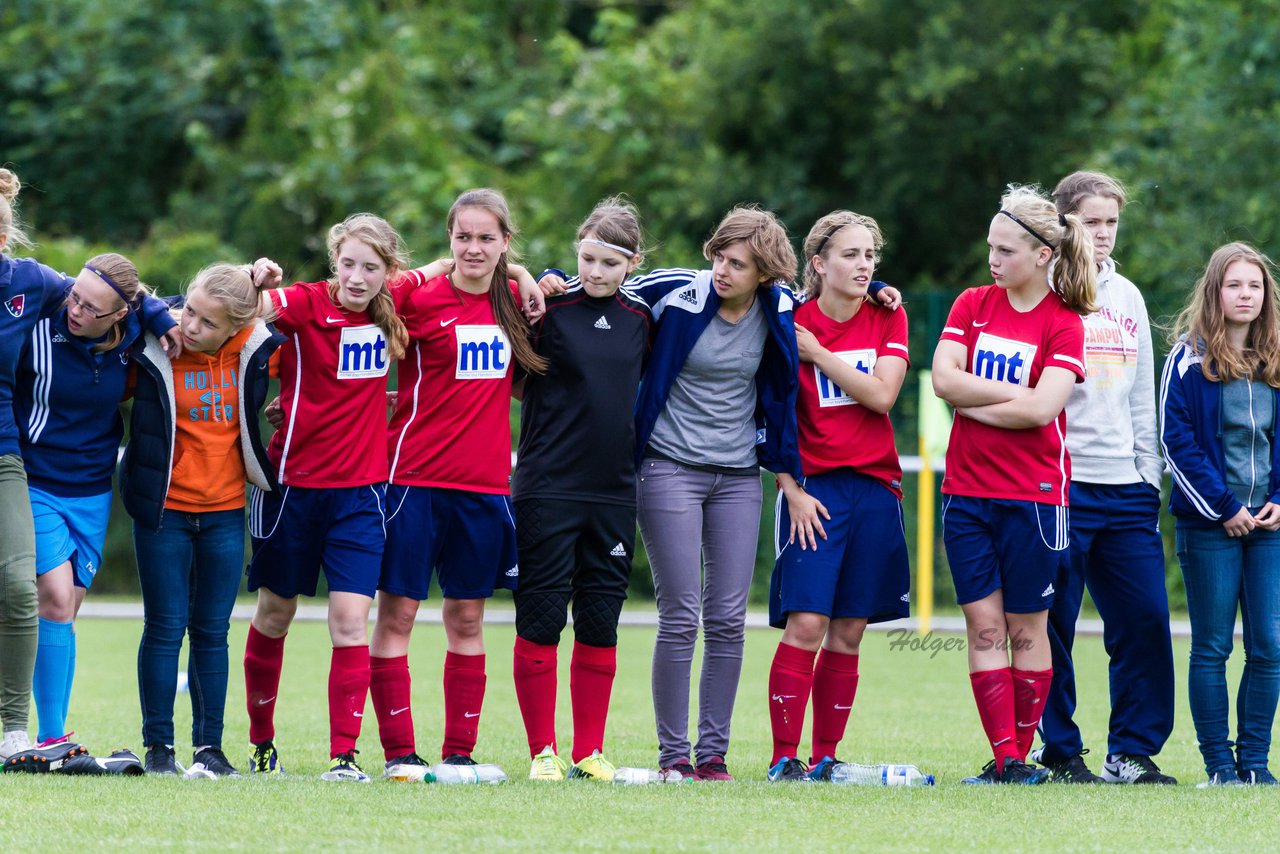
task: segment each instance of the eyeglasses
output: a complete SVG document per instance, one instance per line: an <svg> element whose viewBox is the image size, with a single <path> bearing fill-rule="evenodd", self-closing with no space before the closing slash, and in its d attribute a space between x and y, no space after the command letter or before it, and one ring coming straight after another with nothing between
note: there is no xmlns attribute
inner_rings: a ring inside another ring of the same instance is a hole
<svg viewBox="0 0 1280 854"><path fill-rule="evenodd" d="M73 307L95 319L102 319L115 314L118 309L101 313L92 305L81 299L78 294L74 291L74 287L68 287L65 293L65 297L69 308Z"/></svg>

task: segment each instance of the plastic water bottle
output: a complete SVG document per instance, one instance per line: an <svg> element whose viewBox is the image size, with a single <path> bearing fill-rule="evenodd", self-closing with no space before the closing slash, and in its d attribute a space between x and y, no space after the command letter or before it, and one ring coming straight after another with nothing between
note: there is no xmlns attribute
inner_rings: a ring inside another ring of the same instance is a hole
<svg viewBox="0 0 1280 854"><path fill-rule="evenodd" d="M841 762L832 769L831 782L835 784L879 786L932 786L935 782L934 775L924 774L914 765L889 764L865 765Z"/></svg>
<svg viewBox="0 0 1280 854"><path fill-rule="evenodd" d="M622 785L646 785L661 782L659 772L647 768L633 767L620 767L615 769L612 783Z"/></svg>
<svg viewBox="0 0 1280 854"><path fill-rule="evenodd" d="M442 763L432 767L432 773L435 778L435 782L443 784L490 784L494 785L506 782L508 778L504 771L497 764L457 765L449 765Z"/></svg>

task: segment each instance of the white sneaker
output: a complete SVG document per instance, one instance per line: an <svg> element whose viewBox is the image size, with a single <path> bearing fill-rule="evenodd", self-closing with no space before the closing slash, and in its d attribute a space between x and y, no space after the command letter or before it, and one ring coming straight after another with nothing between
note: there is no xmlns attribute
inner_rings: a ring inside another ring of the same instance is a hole
<svg viewBox="0 0 1280 854"><path fill-rule="evenodd" d="M32 747L32 743L26 730L14 730L5 732L0 743L0 763L6 760L13 754L28 750Z"/></svg>

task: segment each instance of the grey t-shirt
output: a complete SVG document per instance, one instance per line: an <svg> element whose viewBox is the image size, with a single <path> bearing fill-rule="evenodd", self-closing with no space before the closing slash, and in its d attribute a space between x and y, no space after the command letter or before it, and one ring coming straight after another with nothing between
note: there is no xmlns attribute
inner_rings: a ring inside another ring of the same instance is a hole
<svg viewBox="0 0 1280 854"><path fill-rule="evenodd" d="M1274 393L1268 385L1259 381L1237 380L1223 384L1222 394L1224 447L1227 484L1236 499L1250 509L1256 509L1266 503L1269 492L1271 464L1271 447L1268 432L1274 420Z"/></svg>
<svg viewBox="0 0 1280 854"><path fill-rule="evenodd" d="M665 405L657 419L648 446L663 456L682 463L729 468L750 468L758 465L755 447L756 376L766 341L767 325L758 297L746 314L734 324L715 315L696 343L674 381Z"/></svg>

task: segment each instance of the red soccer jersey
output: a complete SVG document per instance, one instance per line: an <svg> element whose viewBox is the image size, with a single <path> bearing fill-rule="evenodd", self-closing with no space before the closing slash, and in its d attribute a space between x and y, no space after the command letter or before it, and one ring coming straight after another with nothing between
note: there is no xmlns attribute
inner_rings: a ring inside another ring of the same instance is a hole
<svg viewBox="0 0 1280 854"><path fill-rule="evenodd" d="M811 475L847 467L881 481L901 498L901 470L889 416L871 411L856 402L814 364L801 361L799 371L798 417L800 450L804 475ZM815 299L801 305L795 312L795 322L811 331L821 344L844 361L869 374L873 372L878 357L893 356L909 361L907 319L904 310L891 311L868 299L849 321L837 322L823 313Z"/></svg>
<svg viewBox="0 0 1280 854"><path fill-rule="evenodd" d="M386 378L390 365L385 338L366 312L348 312L329 298L327 282L303 283L269 292L278 313L274 325L289 338L280 349L281 402L285 419L270 441L268 452L283 484L315 488L337 488L385 482L388 471L382 440L386 426Z"/></svg>
<svg viewBox="0 0 1280 854"><path fill-rule="evenodd" d="M488 294L475 295L453 288L445 275L426 282L416 270L404 275L395 290L400 313L405 319L410 338L405 358L398 363L398 401L390 423L388 448L391 464L390 482L407 485L442 487L491 494L508 494L511 468L510 408L513 360L511 344L494 317Z"/></svg>
<svg viewBox="0 0 1280 854"><path fill-rule="evenodd" d="M1075 373L1079 383L1085 379L1082 318L1070 310L1052 291L1030 312L1015 311L1003 290L994 285L966 289L953 305L940 339L959 342L967 347L967 370L977 376L1034 388L1045 367L1062 367ZM942 493L1019 500L1067 506L1071 464L1065 443L1066 419L1065 408L1054 421L1040 428L1008 429L989 426L956 414L950 435Z"/></svg>

